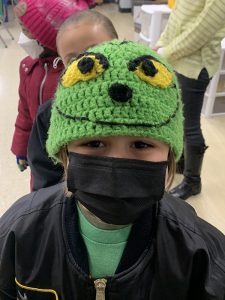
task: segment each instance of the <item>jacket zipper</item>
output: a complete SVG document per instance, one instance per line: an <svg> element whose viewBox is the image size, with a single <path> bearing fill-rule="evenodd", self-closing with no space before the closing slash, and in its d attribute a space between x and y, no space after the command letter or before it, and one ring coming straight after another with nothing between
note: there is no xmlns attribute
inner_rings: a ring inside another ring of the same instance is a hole
<svg viewBox="0 0 225 300"><path fill-rule="evenodd" d="M39 97L39 104L41 105L43 102L43 88L47 77L48 69L48 65L46 62L44 65L45 74L42 81L40 86Z"/></svg>
<svg viewBox="0 0 225 300"><path fill-rule="evenodd" d="M105 300L105 292L107 281L106 279L98 279L94 281L94 283L96 291L96 298L94 299L99 300Z"/></svg>
<svg viewBox="0 0 225 300"><path fill-rule="evenodd" d="M56 69L57 69L57 68L59 61L63 61L62 60L60 57L56 57L53 62L53 68Z"/></svg>

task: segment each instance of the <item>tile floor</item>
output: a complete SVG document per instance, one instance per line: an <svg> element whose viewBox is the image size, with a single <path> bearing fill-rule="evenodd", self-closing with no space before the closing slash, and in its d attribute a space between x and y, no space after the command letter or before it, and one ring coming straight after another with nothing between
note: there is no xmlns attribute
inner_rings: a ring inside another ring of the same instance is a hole
<svg viewBox="0 0 225 300"><path fill-rule="evenodd" d="M4 38L9 46L5 49L0 40L0 216L16 199L29 192L29 170L20 173L16 165L15 158L10 151L10 147L14 128L14 124L17 113L18 98L17 91L19 81L18 72L19 61L26 55L23 51L17 44L17 40L20 32L20 28L15 21L11 21L8 26L15 38L14 42L0 26L0 33ZM225 116L208 119L202 118L202 127L209 149L207 150L203 168L203 192L198 196L192 197L188 202L194 207L199 215L211 223L225 233ZM134 35L132 14L128 13L119 13L116 4L105 4L95 8L112 19L121 39L133 39ZM175 182L179 181L180 177L176 176Z"/></svg>

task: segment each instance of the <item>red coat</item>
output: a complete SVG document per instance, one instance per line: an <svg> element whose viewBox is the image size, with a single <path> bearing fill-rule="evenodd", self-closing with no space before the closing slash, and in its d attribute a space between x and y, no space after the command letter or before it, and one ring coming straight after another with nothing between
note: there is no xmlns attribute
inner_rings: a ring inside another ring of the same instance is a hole
<svg viewBox="0 0 225 300"><path fill-rule="evenodd" d="M15 125L15 129L12 142L11 151L17 156L27 156L27 149L29 136L34 122L39 105L51 99L53 99L56 88L57 87L58 79L64 67L61 61L53 68L53 62L56 57L52 57L44 58L32 59L31 57L27 57L21 61L20 66L20 74L19 97L18 113Z"/></svg>

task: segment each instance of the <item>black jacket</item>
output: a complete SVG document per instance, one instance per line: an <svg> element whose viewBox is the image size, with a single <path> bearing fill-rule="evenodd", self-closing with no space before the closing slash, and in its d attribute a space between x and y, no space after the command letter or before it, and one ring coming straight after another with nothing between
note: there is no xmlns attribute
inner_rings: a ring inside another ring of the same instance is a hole
<svg viewBox="0 0 225 300"><path fill-rule="evenodd" d="M133 225L128 242L115 275L107 279L105 294L105 300L210 300L225 300L225 237L218 230L199 218L191 207L182 201L166 195L157 205L148 211ZM78 228L76 207L74 198L65 196L63 185L59 184L30 194L17 201L3 216L0 220L0 300L7 300L11 299L26 300L95 300L96 293L93 281L89 276L87 253ZM101 295L102 290L97 289Z"/></svg>
<svg viewBox="0 0 225 300"><path fill-rule="evenodd" d="M48 156L46 149L47 134L49 129L51 113L52 101L50 100L40 106L29 138L28 147L28 162L31 170L32 176L32 190L35 191L42 188L54 185L62 181L64 170L61 164L55 164Z"/></svg>

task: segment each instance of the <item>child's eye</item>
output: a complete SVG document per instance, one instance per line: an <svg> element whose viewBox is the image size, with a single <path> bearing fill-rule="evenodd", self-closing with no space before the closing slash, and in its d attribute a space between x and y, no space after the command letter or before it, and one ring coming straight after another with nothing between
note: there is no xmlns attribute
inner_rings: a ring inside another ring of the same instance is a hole
<svg viewBox="0 0 225 300"><path fill-rule="evenodd" d="M100 148L104 147L104 146L103 142L99 141L95 140L97 141L93 140L95 141L91 141L84 144L84 146L92 148Z"/></svg>
<svg viewBox="0 0 225 300"><path fill-rule="evenodd" d="M133 147L133 148L140 149L144 149L153 147L153 145L140 141L136 141L138 142L134 142Z"/></svg>

